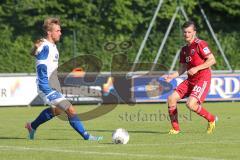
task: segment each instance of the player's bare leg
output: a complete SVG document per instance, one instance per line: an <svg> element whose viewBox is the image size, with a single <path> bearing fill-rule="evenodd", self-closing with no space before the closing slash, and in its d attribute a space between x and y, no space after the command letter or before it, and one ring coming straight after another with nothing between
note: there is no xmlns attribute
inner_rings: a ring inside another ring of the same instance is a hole
<svg viewBox="0 0 240 160"><path fill-rule="evenodd" d="M178 134L180 131L180 129L178 121L178 115L177 106L177 102L181 99L179 95L175 90L168 98L168 109L170 120L171 120L172 128L169 132L169 134Z"/></svg>
<svg viewBox="0 0 240 160"><path fill-rule="evenodd" d="M207 132L209 134L213 133L214 128L215 130L215 125L217 118L209 112L199 104L198 100L194 97L190 96L188 100L187 101L186 105L189 109L193 111L204 118L208 121L208 125Z"/></svg>
<svg viewBox="0 0 240 160"><path fill-rule="evenodd" d="M65 112L61 109L56 107L53 107L52 110L53 115L56 116L63 114Z"/></svg>

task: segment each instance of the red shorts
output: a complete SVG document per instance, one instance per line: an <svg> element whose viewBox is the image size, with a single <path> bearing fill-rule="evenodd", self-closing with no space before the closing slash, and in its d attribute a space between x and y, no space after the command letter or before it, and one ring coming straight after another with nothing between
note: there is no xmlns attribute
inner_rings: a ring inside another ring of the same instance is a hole
<svg viewBox="0 0 240 160"><path fill-rule="evenodd" d="M183 99L183 98L191 96L196 98L198 101L200 103L204 102L205 99L208 93L210 87L211 81L212 80L201 80L196 82L192 82L187 79L186 79L176 87L175 91L179 94L180 98Z"/></svg>

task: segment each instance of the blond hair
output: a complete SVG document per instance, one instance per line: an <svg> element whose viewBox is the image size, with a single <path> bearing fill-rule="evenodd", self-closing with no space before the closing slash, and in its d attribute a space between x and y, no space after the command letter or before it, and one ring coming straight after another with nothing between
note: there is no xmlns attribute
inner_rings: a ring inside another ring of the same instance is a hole
<svg viewBox="0 0 240 160"><path fill-rule="evenodd" d="M60 25L60 19L58 18L53 17L49 17L45 19L44 22L43 26L44 34L47 35L47 32L52 30L52 28L54 24L56 25ZM39 38L41 39L37 39L34 43L30 53L32 56L36 56L38 54L37 51L37 50L43 42L44 41L43 38Z"/></svg>
<svg viewBox="0 0 240 160"><path fill-rule="evenodd" d="M50 18L46 18L44 21L43 28L45 36L46 34L47 36L47 32L52 30L52 26L55 24L56 25L60 25L60 19L58 18L52 17L48 17Z"/></svg>

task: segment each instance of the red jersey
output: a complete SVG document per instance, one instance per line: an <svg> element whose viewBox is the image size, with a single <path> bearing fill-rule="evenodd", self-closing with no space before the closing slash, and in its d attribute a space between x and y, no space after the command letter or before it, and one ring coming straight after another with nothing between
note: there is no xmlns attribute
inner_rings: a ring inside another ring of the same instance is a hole
<svg viewBox="0 0 240 160"><path fill-rule="evenodd" d="M208 46L207 42L204 41L199 39L195 39L190 45L187 45L182 48L180 55L180 63L188 64L187 65L187 70L202 64L206 61L206 58L211 52ZM192 76L188 75L188 79L194 81L199 79L203 79L208 80L211 78L211 72L210 68L206 68L197 72L197 73Z"/></svg>

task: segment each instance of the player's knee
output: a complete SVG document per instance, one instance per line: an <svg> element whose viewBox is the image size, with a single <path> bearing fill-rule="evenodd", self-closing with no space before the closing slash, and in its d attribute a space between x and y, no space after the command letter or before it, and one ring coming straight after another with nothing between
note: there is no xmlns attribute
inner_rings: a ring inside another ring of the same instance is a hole
<svg viewBox="0 0 240 160"><path fill-rule="evenodd" d="M58 108L54 107L56 108L52 108L52 112L54 116L57 116L61 114L62 112L62 110Z"/></svg>
<svg viewBox="0 0 240 160"><path fill-rule="evenodd" d="M187 107L191 110L195 111L197 107L197 104L195 102L191 101L187 101L186 104Z"/></svg>
<svg viewBox="0 0 240 160"><path fill-rule="evenodd" d="M177 103L177 99L174 95L170 95L168 98L168 103L169 105L173 105Z"/></svg>
<svg viewBox="0 0 240 160"><path fill-rule="evenodd" d="M74 117L72 116L76 115L76 111L74 107L72 106L71 106L66 110L66 114L71 117Z"/></svg>
<svg viewBox="0 0 240 160"><path fill-rule="evenodd" d="M57 108L52 108L51 110L53 115L56 116L58 116L59 115L56 109Z"/></svg>

